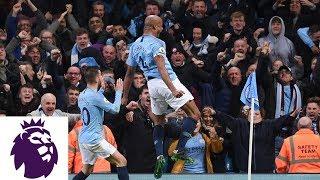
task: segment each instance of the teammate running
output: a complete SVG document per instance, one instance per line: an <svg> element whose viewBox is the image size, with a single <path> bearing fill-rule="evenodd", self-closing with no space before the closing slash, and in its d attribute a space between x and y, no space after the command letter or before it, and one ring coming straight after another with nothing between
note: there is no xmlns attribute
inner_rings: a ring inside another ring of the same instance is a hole
<svg viewBox="0 0 320 180"><path fill-rule="evenodd" d="M189 160L184 155L183 151L186 143L190 137L196 126L196 121L200 120L200 112L195 104L193 96L191 94L183 84L182 85L173 70L166 56L165 42L157 38L163 29L163 23L161 18L154 15L150 15L145 19L144 34L140 37L132 44L127 62L127 71L124 82L124 93L122 103L126 104L128 100L128 93L132 82L135 69L134 68L138 65L143 72L148 81L147 83L151 99L151 104L152 112L156 115L155 126L153 133L154 142L157 156L157 160L154 173L155 178L161 178L165 164L165 160L163 154L163 143L164 135L163 124L165 121L165 115L168 105L177 111L180 107L186 112L189 118L184 119L183 126L183 133L181 133L176 153L173 159L184 159Z"/></svg>
<svg viewBox="0 0 320 180"><path fill-rule="evenodd" d="M85 71L85 80L87 84L87 88L82 92L80 94L78 101L79 108L80 108L83 121L83 127L79 135L79 146L82 157L83 165L82 171L75 176L73 180L84 180L89 176L93 169L94 164L97 158L98 157L102 157L107 159L111 163L116 165L119 180L128 180L129 178L127 167L127 162L125 158L115 147L110 144L104 139L103 130L104 111L114 114L116 114L120 112L121 99L123 88L123 83L121 79L117 80L115 88L116 91L115 100L113 104L108 101L103 95L103 91L98 91L98 88L101 83L103 83L100 70L92 68Z"/></svg>

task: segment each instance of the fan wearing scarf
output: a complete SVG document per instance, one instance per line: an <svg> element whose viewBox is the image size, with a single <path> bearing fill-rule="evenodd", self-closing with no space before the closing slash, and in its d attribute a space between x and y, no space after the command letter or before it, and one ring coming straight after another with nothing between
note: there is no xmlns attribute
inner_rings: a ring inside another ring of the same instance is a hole
<svg viewBox="0 0 320 180"><path fill-rule="evenodd" d="M301 94L299 89L297 85L293 79L292 72L290 68L286 66L281 66L278 71L278 77L276 82L275 80L275 86L274 84L275 90L275 111L274 118L278 118L285 115L289 114L295 110L301 108ZM283 143L284 138L286 138L291 135L292 128L289 124L289 126L283 127L280 132L280 133L275 139L275 155L277 156L279 153Z"/></svg>
<svg viewBox="0 0 320 180"><path fill-rule="evenodd" d="M288 114L296 109L302 108L301 107L301 94L299 89L297 85L293 80L292 73L289 67L285 66L281 66L279 69L278 74L278 81L276 84L276 102L275 117L273 118L278 118L287 114Z"/></svg>
<svg viewBox="0 0 320 180"><path fill-rule="evenodd" d="M265 100L264 105L266 112L266 117L272 119L281 117L301 108L301 93L298 87L293 78L291 69L287 66L283 65L279 68L278 73L271 73L268 68L270 61L267 53L262 53L263 55L259 57L259 59L256 72L257 72L257 83L261 85L265 92ZM283 139L291 135L290 133L291 125L281 128L280 135L276 137L275 142L275 155L278 155L282 145Z"/></svg>
<svg viewBox="0 0 320 180"><path fill-rule="evenodd" d="M81 54L82 50L90 46L91 46L89 35L89 33L86 29L82 28L78 28L76 32L76 42L72 49L71 54L71 66L79 62L80 59L82 59Z"/></svg>
<svg viewBox="0 0 320 180"><path fill-rule="evenodd" d="M261 85L265 92L265 101L263 105L266 111L266 118L272 119L273 118L278 118L285 115L289 114L296 109L301 108L302 100L301 93L293 77L291 69L287 66L283 65L278 69L277 73L273 73L269 71L270 57L268 56L268 52L261 54L258 61L256 73L257 73L257 81L258 85Z"/></svg>

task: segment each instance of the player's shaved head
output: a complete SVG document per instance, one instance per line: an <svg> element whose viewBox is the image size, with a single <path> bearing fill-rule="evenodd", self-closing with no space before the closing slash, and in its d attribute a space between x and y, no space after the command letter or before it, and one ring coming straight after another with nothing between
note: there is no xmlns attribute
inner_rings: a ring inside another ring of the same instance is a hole
<svg viewBox="0 0 320 180"><path fill-rule="evenodd" d="M162 20L159 16L155 15L150 15L146 17L144 24L144 29L151 29L156 27L157 26L161 26L162 28Z"/></svg>
<svg viewBox="0 0 320 180"><path fill-rule="evenodd" d="M298 129L302 129L304 128L311 129L312 125L312 122L310 118L305 116L305 117L300 118L297 125Z"/></svg>

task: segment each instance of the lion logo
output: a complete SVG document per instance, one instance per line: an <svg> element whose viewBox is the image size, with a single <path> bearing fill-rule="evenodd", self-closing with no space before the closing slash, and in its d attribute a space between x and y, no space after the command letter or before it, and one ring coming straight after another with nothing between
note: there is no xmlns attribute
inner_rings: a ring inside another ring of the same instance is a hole
<svg viewBox="0 0 320 180"><path fill-rule="evenodd" d="M37 123L32 119L30 123L25 122L20 126L22 126L23 132L18 135L14 140L14 145L11 152L11 155L14 155L14 161L16 170L18 170L23 163L25 166L25 170L24 177L29 178L37 178L43 176L47 177L52 171L55 164L57 164L58 159L58 155L56 147L54 143L52 142L50 132L44 128L44 122L41 122L40 118Z"/></svg>

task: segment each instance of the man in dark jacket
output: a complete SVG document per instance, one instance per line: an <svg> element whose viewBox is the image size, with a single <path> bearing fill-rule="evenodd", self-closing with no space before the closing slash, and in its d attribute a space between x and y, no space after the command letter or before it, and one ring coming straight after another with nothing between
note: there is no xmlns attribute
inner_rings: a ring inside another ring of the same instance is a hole
<svg viewBox="0 0 320 180"><path fill-rule="evenodd" d="M312 130L314 134L319 135L320 133L320 98L318 97L312 97L307 100L307 101L305 109L305 112L301 113L299 118L297 118L295 124L295 126L291 129L293 129L292 134L296 133L298 130L296 126L300 117L306 116L306 117L310 118L312 122L311 129Z"/></svg>
<svg viewBox="0 0 320 180"><path fill-rule="evenodd" d="M136 38L141 36L143 33L144 21L147 16L151 15L155 15L160 16L160 5L157 1L153 0L149 0L145 1L145 14L135 17L131 20L130 25L128 28L128 30L132 37ZM165 19L164 22L165 29L168 29L170 23L171 23L169 19ZM162 39L161 37L160 39Z"/></svg>
<svg viewBox="0 0 320 180"><path fill-rule="evenodd" d="M303 104L305 104L309 98L316 96L320 96L320 90L319 92L320 86L320 62L319 57L316 57L312 60L311 65L311 74L301 81L301 86L300 86L303 92Z"/></svg>
<svg viewBox="0 0 320 180"><path fill-rule="evenodd" d="M195 99L195 101L198 107L200 107L201 103L203 105L211 105L212 107L213 98L212 85L208 83L212 82L212 75L197 66L192 62L187 59L188 56L181 46L177 46L177 48L173 48L171 57L171 61L173 70L176 74L181 82L191 92ZM200 104L200 100L199 93L201 92L203 93L201 97L203 97ZM200 83L202 88L197 88Z"/></svg>
<svg viewBox="0 0 320 180"><path fill-rule="evenodd" d="M204 25L202 36L205 37L207 37L208 33L210 33L213 27L213 24L210 18L207 14L207 8L206 1L202 0L195 0L193 3L191 10L191 13L186 12L183 14L187 14L183 17L179 17L181 18L179 20L181 25L182 31L185 37L186 40L187 38L190 42L192 39L192 28L193 24L199 23Z"/></svg>
<svg viewBox="0 0 320 180"><path fill-rule="evenodd" d="M277 74L269 72L268 67L270 61L268 57L260 58L259 59L257 67L257 80L258 86L262 86L265 92L266 99L264 106L266 109L266 118L278 118L281 116L286 115L293 110L301 107L301 93L294 79L293 80L291 69L286 66L281 66L279 69Z"/></svg>
<svg viewBox="0 0 320 180"><path fill-rule="evenodd" d="M289 115L281 117L277 119L263 119L259 110L254 112L254 121L253 119L254 127L253 143L252 160L252 172L257 173L271 173L274 169L274 160L275 156L274 152L275 146L275 138L278 133L283 126L294 122L295 117L300 111L296 110ZM240 172L247 172L248 168L249 136L250 123L249 122L250 116L248 112L247 119L239 118L234 118L224 113L220 112L215 112L214 116L219 122L228 127L232 130L232 136L233 148L235 153L234 158L235 165L236 165Z"/></svg>
<svg viewBox="0 0 320 180"><path fill-rule="evenodd" d="M104 24L101 18L97 16L92 16L89 20L89 35L91 43L94 44L98 43L99 44L105 44L106 40L110 37L110 35L104 28Z"/></svg>
<svg viewBox="0 0 320 180"><path fill-rule="evenodd" d="M150 97L148 89L146 85L145 85L139 89L140 93L139 94L139 108L133 111L133 117L127 119L125 123L124 138L123 144L124 142L125 155L128 161L128 171L131 173L152 173L155 165L156 157L155 150L153 142L153 123L151 119L155 116L152 114L151 109Z"/></svg>
<svg viewBox="0 0 320 180"><path fill-rule="evenodd" d="M75 114L79 114L81 113L79 108L78 105L78 99L80 92L80 91L76 86L72 85L67 89L67 100L66 104L64 104L63 108L61 110L64 112Z"/></svg>
<svg viewBox="0 0 320 180"><path fill-rule="evenodd" d="M125 118L125 114L129 111L127 110L133 110L132 105L136 108L137 107L137 103L135 102L131 102L126 106L121 105L120 107L120 111L119 113L115 115L110 113L105 113L104 117L104 121L103 124L108 126L111 130L114 135L116 141L118 145L118 150L123 153L124 151L123 146L123 142L124 130L124 126L125 122L122 120ZM109 102L113 103L115 99L115 88L114 90L115 84L114 75L112 71L113 70L107 70L102 72L102 75L105 86L104 87L104 93L103 93L105 97Z"/></svg>
<svg viewBox="0 0 320 180"><path fill-rule="evenodd" d="M183 84L188 88L195 84L197 82L210 82L212 79L211 74L207 72L198 67L188 59L187 60L186 54L182 47L178 46L177 48L173 48L172 52L171 59L170 59L173 66L172 68L177 75L182 84Z"/></svg>
<svg viewBox="0 0 320 180"><path fill-rule="evenodd" d="M255 63L255 58L252 58L250 51L250 46L246 40L244 39L237 39L239 40L235 40L231 50L229 54L227 54L225 59L223 59L223 62L226 63L225 67L229 68L234 66L239 68L241 71L242 75L244 75L250 65Z"/></svg>
<svg viewBox="0 0 320 180"><path fill-rule="evenodd" d="M10 39L23 30L35 36L39 34L41 30L45 29L47 26L46 20L44 14L33 4L31 0L27 0L25 1L21 1L24 3L19 2L14 5L12 9L12 11L8 16L6 21L6 25L8 34L8 39ZM23 4L26 4L35 15L36 17L36 21L35 28L31 28L34 27L29 18L25 17L21 18L22 17L18 18L18 16L21 10L22 10Z"/></svg>
<svg viewBox="0 0 320 180"><path fill-rule="evenodd" d="M0 84L0 110L2 110L3 111L5 115L15 115L13 111L14 111L14 104L12 94L10 91L9 86L3 85Z"/></svg>
<svg viewBox="0 0 320 180"><path fill-rule="evenodd" d="M16 102L16 110L14 114L14 115L21 116L25 116L33 111L37 109L40 104L40 98L36 95L33 92L33 86L30 84L25 84L21 86L19 90L19 98Z"/></svg>
<svg viewBox="0 0 320 180"><path fill-rule="evenodd" d="M217 69L214 73L213 79L214 79L213 85L215 92L215 102L214 104L217 109L218 110L231 115L237 118L240 114L240 108L241 104L240 99L241 92L243 88L244 84L244 82L242 78L240 69L236 67L231 67L227 72L226 78L222 78L220 75L221 71L221 66L222 66L220 61L216 61L216 65Z"/></svg>
<svg viewBox="0 0 320 180"><path fill-rule="evenodd" d="M7 54L5 50L4 44L0 43L0 86L3 87L6 92L7 92L11 91L14 98L17 94L18 90L20 86L20 75L19 73L20 71L17 63L13 62L9 62L7 59Z"/></svg>
<svg viewBox="0 0 320 180"><path fill-rule="evenodd" d="M249 44L248 51L250 53L254 53L255 50L257 46L257 44L250 29L246 26L245 15L241 12L238 11L231 14L230 24L231 26L230 30L222 31L223 29L222 28L220 32L218 32L219 39L222 39L222 43L220 44L219 49L220 51L224 51L226 47L227 48L232 48L236 40L242 39L246 39L248 46Z"/></svg>

